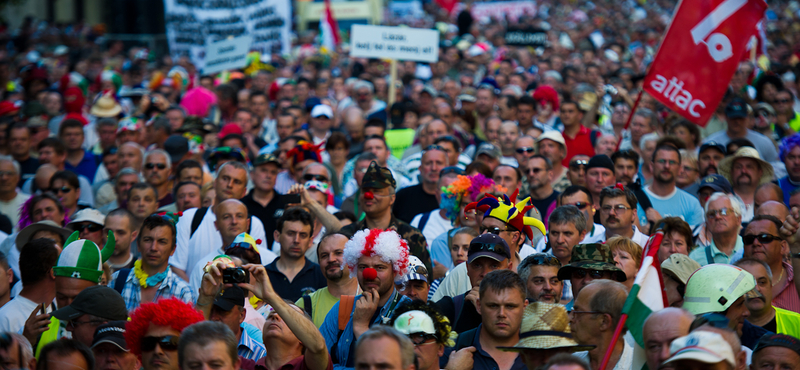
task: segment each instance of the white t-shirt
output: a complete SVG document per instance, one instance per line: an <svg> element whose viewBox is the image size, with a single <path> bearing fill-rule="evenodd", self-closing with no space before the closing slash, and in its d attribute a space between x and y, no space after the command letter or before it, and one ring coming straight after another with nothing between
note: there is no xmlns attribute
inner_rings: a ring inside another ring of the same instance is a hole
<svg viewBox="0 0 800 370"><path fill-rule="evenodd" d="M628 370L632 369L634 354L634 350L627 340L623 340L624 346L623 351L618 361L613 370ZM590 363L589 352L587 351L582 351L573 353L573 357L574 356L583 360Z"/></svg>
<svg viewBox="0 0 800 370"><path fill-rule="evenodd" d="M212 261L215 257L225 253L221 248L202 257L194 266L191 270L186 272L190 279L189 284L193 292L197 292L200 287L204 273L203 269L208 262ZM258 248L261 256L261 262L264 266L270 263L278 256L267 248Z"/></svg>
<svg viewBox="0 0 800 370"><path fill-rule="evenodd" d="M22 204L30 198L30 194L23 193L18 191L16 196L12 199L8 201L0 201L0 213L6 215L10 220L12 224L14 231L18 231L17 227L20 217L19 210Z"/></svg>
<svg viewBox="0 0 800 370"><path fill-rule="evenodd" d="M183 214L176 226L177 230L177 244L175 252L169 259L169 264L174 267L188 273L187 269L195 266L202 257L213 252L218 251L222 244L221 236L215 225L216 217L211 208L208 208L206 213L194 234L190 238L192 220L198 208L193 208L183 212ZM255 239L266 240L265 232L262 221L255 217L251 217L250 230L249 234Z"/></svg>
<svg viewBox="0 0 800 370"><path fill-rule="evenodd" d="M427 213L430 214L426 223L421 231L426 240L430 240L431 241L443 233L453 228L453 226L449 219L442 217L440 213L440 209L436 209ZM419 229L420 222L425 213L422 213L415 216L412 220L410 224L412 226ZM430 244L428 244L428 248L430 248Z"/></svg>
<svg viewBox="0 0 800 370"><path fill-rule="evenodd" d="M634 236L630 239L641 247L644 248L649 240L649 236L640 232L636 226L633 226L634 232ZM607 233L603 232L602 235L602 239L599 240L602 241L606 241L607 239L605 234Z"/></svg>
<svg viewBox="0 0 800 370"><path fill-rule="evenodd" d="M19 295L0 308L0 332L5 332L22 333L25 323L33 311L39 307L39 305L32 301L22 296ZM52 312L52 305L47 305L46 312L48 313Z"/></svg>

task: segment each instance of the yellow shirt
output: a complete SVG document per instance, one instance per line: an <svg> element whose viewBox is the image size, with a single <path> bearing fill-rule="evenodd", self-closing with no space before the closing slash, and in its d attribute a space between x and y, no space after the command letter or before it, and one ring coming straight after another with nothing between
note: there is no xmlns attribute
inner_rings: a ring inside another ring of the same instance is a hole
<svg viewBox="0 0 800 370"><path fill-rule="evenodd" d="M776 316L776 328L778 334L782 334L789 335L796 338L800 338L800 314L787 310L776 307L774 307Z"/></svg>
<svg viewBox="0 0 800 370"><path fill-rule="evenodd" d="M339 302L339 298L335 297L329 293L328 287L320 289L309 295L311 300L312 312L311 316L314 324L319 328L321 327L328 313L335 304ZM294 303L299 307L305 310L303 296Z"/></svg>

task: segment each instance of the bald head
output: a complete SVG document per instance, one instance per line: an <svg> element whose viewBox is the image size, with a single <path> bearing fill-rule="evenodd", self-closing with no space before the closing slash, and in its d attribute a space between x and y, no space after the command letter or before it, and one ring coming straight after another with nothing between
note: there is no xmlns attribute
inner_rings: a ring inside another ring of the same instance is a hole
<svg viewBox="0 0 800 370"><path fill-rule="evenodd" d="M361 109L356 106L352 106L345 109L342 116L342 122L345 129L353 141L358 142L362 140L364 135L365 121L363 113L364 113Z"/></svg>
<svg viewBox="0 0 800 370"><path fill-rule="evenodd" d="M43 164L38 168L36 172L34 181L37 189L48 189L51 177L59 170L53 164Z"/></svg>
<svg viewBox="0 0 800 370"><path fill-rule="evenodd" d="M756 209L765 203L769 201L774 201L783 202L783 192L779 185L769 182L761 185L757 187L754 196L754 204Z"/></svg>
<svg viewBox="0 0 800 370"><path fill-rule="evenodd" d="M784 204L780 202L776 201L767 201L759 206L755 211L755 215L771 215L776 217L780 220L784 221L788 215L789 211L788 207Z"/></svg>
<svg viewBox="0 0 800 370"><path fill-rule="evenodd" d="M240 201L236 199L227 199L214 206L214 210L216 217L215 224L221 235L223 240L223 246L227 246L231 244L237 235L246 232L249 228L250 220L246 206Z"/></svg>
<svg viewBox="0 0 800 370"><path fill-rule="evenodd" d="M677 338L688 335L692 321L694 320L694 315L682 308L669 307L653 313L645 320L643 327L643 338L646 350L645 352L648 368L653 369L659 369L662 364L670 357L670 344Z"/></svg>

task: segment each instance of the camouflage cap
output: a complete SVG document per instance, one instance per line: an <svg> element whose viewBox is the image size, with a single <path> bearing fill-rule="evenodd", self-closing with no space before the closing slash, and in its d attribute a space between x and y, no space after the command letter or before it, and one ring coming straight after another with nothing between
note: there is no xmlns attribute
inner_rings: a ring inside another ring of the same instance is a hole
<svg viewBox="0 0 800 370"><path fill-rule="evenodd" d="M372 161L365 174L362 180L362 188L369 188L382 189L390 186L396 188L396 182L390 170L387 168L379 166L376 161Z"/></svg>
<svg viewBox="0 0 800 370"><path fill-rule="evenodd" d="M589 244L580 244L573 247L571 257L571 263L561 267L558 272L558 278L561 280L567 280L571 278L573 268L579 268L591 270L609 271L613 272L616 280L622 282L628 280L625 274L620 268L615 265L610 248L606 244L593 243Z"/></svg>

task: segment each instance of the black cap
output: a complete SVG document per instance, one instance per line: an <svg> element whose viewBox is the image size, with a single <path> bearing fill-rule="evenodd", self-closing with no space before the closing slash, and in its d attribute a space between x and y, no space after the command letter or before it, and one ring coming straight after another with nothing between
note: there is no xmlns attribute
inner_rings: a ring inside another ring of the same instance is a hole
<svg viewBox="0 0 800 370"><path fill-rule="evenodd" d="M742 99L737 97L731 100L725 109L725 113L726 117L731 118L742 118L748 116L748 108L746 102Z"/></svg>
<svg viewBox="0 0 800 370"><path fill-rule="evenodd" d="M468 253L468 264L480 257L487 257L499 261L503 261L511 257L510 249L506 241L497 235L489 233L486 233L478 236L471 241Z"/></svg>
<svg viewBox="0 0 800 370"><path fill-rule="evenodd" d="M188 139L180 135L170 135L164 143L164 149L170 156L171 162L173 166L176 166L179 161L189 152L189 144Z"/></svg>
<svg viewBox="0 0 800 370"><path fill-rule="evenodd" d="M129 351L124 335L126 331L125 327L126 321L122 320L118 321L112 321L105 324L101 325L96 329L92 343L92 348L103 343L110 343L115 345L123 351Z"/></svg>
<svg viewBox="0 0 800 370"><path fill-rule="evenodd" d="M245 302L245 296L244 292L241 287L236 286L232 286L232 287L224 289L216 299L214 302L214 306L216 306L225 311L230 311L236 306L244 306Z"/></svg>
<svg viewBox="0 0 800 370"><path fill-rule="evenodd" d="M753 352L754 354L760 350L767 347L783 347L791 350L800 355L800 339L795 338L791 336L783 334L766 334L760 338Z"/></svg>
<svg viewBox="0 0 800 370"><path fill-rule="evenodd" d="M107 286L98 285L86 288L77 295L71 304L58 310L54 311L51 315L62 321L68 321L86 314L109 320L127 320L128 316L128 312L124 300L117 291Z"/></svg>
<svg viewBox="0 0 800 370"><path fill-rule="evenodd" d="M732 187L727 179L721 175L717 174L712 174L703 178L700 183L698 189L698 193L703 187L708 187L718 192L723 192L727 194L733 193Z"/></svg>
<svg viewBox="0 0 800 370"><path fill-rule="evenodd" d="M281 165L276 156L270 153L264 153L258 155L253 162L254 166L258 166L263 164L272 163L276 164L280 169Z"/></svg>
<svg viewBox="0 0 800 370"><path fill-rule="evenodd" d="M376 161L372 161L365 174L362 180L362 188L369 188L382 189L391 186L396 188L396 182L390 170L387 168L379 166Z"/></svg>
<svg viewBox="0 0 800 370"><path fill-rule="evenodd" d="M614 173L614 164L612 160L608 156L604 154L599 154L601 155L596 155L592 157L589 161L587 165L586 171L587 171L593 168L604 168L608 169Z"/></svg>
<svg viewBox="0 0 800 370"><path fill-rule="evenodd" d="M727 155L727 151L726 146L725 146L720 143L713 141L708 141L710 142L703 143L700 148L698 152L698 154L702 154L705 150L710 149L715 149L724 155Z"/></svg>

